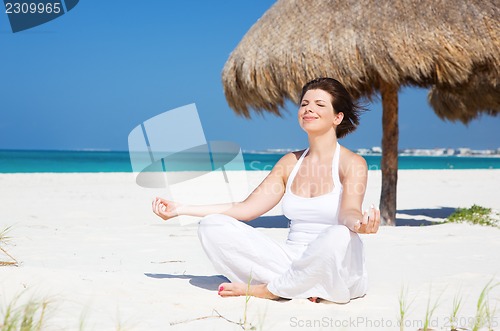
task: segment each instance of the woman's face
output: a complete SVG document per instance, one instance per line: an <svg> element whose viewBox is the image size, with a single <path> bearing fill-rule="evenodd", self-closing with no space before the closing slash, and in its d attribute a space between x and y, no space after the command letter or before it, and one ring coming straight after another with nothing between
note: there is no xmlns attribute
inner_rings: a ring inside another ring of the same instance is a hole
<svg viewBox="0 0 500 331"><path fill-rule="evenodd" d="M343 117L343 113L335 114L332 104L332 96L326 91L319 89L314 89L312 90L308 90L304 95L299 108L298 115L299 123L303 130L309 133L318 132L328 130L333 128L340 123Z"/></svg>

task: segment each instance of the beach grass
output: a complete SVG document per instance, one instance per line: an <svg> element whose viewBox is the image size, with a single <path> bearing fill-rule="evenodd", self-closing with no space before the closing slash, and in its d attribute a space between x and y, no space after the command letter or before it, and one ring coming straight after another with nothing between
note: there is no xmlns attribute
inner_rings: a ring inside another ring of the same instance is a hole
<svg viewBox="0 0 500 331"><path fill-rule="evenodd" d="M449 315L450 321L450 326L452 331L457 329L457 327L458 315L462 306L462 296L461 291L457 292L453 300L452 309L450 316Z"/></svg>
<svg viewBox="0 0 500 331"><path fill-rule="evenodd" d="M403 284L401 287L400 293L398 298L399 306L398 322L400 327L400 331L404 331L405 321L409 312L409 310L414 300L408 301L408 286L406 286L406 288Z"/></svg>
<svg viewBox="0 0 500 331"><path fill-rule="evenodd" d="M495 287L500 286L500 282L496 282L492 278L483 288L477 300L476 307L476 311L474 316L467 319L469 325L459 325L459 320L464 323L464 319L459 319L459 313L463 305L463 299L461 290L457 292L453 300L452 306L452 310L449 316L449 325L439 328L454 331L460 330L475 331L485 330L490 331L497 330L498 324L497 305L498 299L493 306L490 297L490 293ZM408 287L402 286L399 295L399 307L398 324L401 331L404 330L409 310L414 300L408 301ZM426 309L425 318L422 322L422 327L417 331L426 331L435 330L430 328L432 323L434 314L441 300L442 292L433 303L431 298L432 290L430 290ZM434 328L438 325L432 325Z"/></svg>
<svg viewBox="0 0 500 331"><path fill-rule="evenodd" d="M488 301L488 305L487 303L485 313L486 325L488 329L489 330L493 330L493 327L497 327L498 325L498 321L496 320L497 316L496 314L497 310L497 306L496 302L494 308L491 308L491 307Z"/></svg>
<svg viewBox="0 0 500 331"><path fill-rule="evenodd" d="M87 319L88 313L88 308L87 308L83 310L80 316L79 325L78 329L79 331L83 331L86 329L87 325L88 317Z"/></svg>
<svg viewBox="0 0 500 331"><path fill-rule="evenodd" d="M256 328L258 330L264 330L264 324L266 320L267 314L267 306L266 304L266 308L262 314L259 313L258 318L258 324Z"/></svg>
<svg viewBox="0 0 500 331"><path fill-rule="evenodd" d="M17 260L3 247L1 246L4 246L8 244L12 238L12 237L9 236L9 232L10 232L12 228L11 226L7 226L2 230L0 232L0 249L5 255L11 259L11 261L1 261L0 259L0 266L17 266L19 265Z"/></svg>
<svg viewBox="0 0 500 331"><path fill-rule="evenodd" d="M250 330L257 330L257 327L250 322L248 318L248 309L250 300L252 297L250 294L250 289L252 278L251 274L248 280L247 285L245 296L245 301L243 310L243 314L242 318L240 318L238 322L229 319L220 313L215 309L213 309L213 314L209 316L204 316L182 321L175 322L171 322L170 326L181 324L188 323L195 321L204 320L214 318L220 318L232 324L238 325L240 327L245 331ZM259 321L259 329L261 329L265 318L261 318Z"/></svg>
<svg viewBox="0 0 500 331"><path fill-rule="evenodd" d="M0 319L0 331L41 331L46 321L47 312L50 302L46 299L39 300L31 299L26 304L19 304L19 300L22 295L17 295L7 304L6 308L2 311L2 315Z"/></svg>
<svg viewBox="0 0 500 331"><path fill-rule="evenodd" d="M432 320L433 315L439 304L440 299L442 295L442 292L439 296L434 302L431 306L431 296L432 290L430 287L426 310L424 323L423 326L422 330L425 331L430 330L429 327Z"/></svg>
<svg viewBox="0 0 500 331"><path fill-rule="evenodd" d="M493 330L491 328L496 308L492 310L490 307L489 296L490 292L496 287L500 285L500 282L493 282L492 278L484 287L479 296L476 306L476 313L474 318L471 324L471 330L476 331L480 330L484 325L488 326L488 330Z"/></svg>
<svg viewBox="0 0 500 331"><path fill-rule="evenodd" d="M248 304L251 298L251 295L249 294L251 285L252 275L250 275L250 276L247 283L247 288L245 296L245 301L243 317L243 324L242 322L243 328L244 330L248 330L248 321L247 317L248 309ZM250 324L250 329L252 329L252 327Z"/></svg>
<svg viewBox="0 0 500 331"><path fill-rule="evenodd" d="M500 227L500 214L497 212L491 210L493 209L484 207L475 204L468 208L458 208L447 218L447 222L464 223L476 224L485 226Z"/></svg>

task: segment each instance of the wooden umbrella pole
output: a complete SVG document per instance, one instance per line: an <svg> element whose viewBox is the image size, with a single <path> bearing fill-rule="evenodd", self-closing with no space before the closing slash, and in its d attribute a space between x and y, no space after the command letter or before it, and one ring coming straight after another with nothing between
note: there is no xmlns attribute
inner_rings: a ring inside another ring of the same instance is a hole
<svg viewBox="0 0 500 331"><path fill-rule="evenodd" d="M382 174L382 185L380 202L381 220L384 225L396 225L397 178L398 172L398 138L399 134L398 123L398 86L381 81L380 84L380 89L383 110L382 123L383 128L381 168Z"/></svg>

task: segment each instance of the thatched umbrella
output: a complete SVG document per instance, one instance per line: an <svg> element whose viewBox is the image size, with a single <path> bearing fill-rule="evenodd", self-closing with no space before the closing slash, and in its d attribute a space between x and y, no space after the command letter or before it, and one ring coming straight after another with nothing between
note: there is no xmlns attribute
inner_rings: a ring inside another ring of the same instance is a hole
<svg viewBox="0 0 500 331"><path fill-rule="evenodd" d="M247 33L230 56L223 70L222 77L226 97L230 107L243 116L250 117L250 109L258 112L267 111L277 114L287 98L297 103L301 87L309 80L322 76L333 77L342 82L355 98L368 97L380 92L383 107L382 172L381 213L385 224L394 224L396 208L398 133L398 91L401 86L430 87L429 101L438 115L444 119L468 122L480 113L497 114L500 110L500 0L331 0L278 0Z"/></svg>

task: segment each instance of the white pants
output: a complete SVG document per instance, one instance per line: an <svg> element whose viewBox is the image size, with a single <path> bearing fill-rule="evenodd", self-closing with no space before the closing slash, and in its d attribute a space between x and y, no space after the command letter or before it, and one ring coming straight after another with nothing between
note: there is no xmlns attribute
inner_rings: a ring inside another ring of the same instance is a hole
<svg viewBox="0 0 500 331"><path fill-rule="evenodd" d="M363 244L358 235L342 225L332 225L319 234L317 238L307 245L289 243L281 245L254 228L229 216L220 214L213 214L201 219L198 233L201 243L207 255L212 262L216 270L233 282L257 284L268 284L268 290L275 295L284 298L302 298L317 297L330 301L341 303L349 302L351 298L361 297L366 293L367 285L366 269L364 261Z"/></svg>

